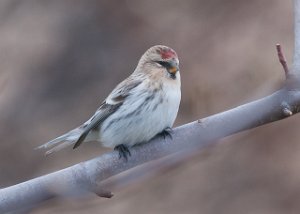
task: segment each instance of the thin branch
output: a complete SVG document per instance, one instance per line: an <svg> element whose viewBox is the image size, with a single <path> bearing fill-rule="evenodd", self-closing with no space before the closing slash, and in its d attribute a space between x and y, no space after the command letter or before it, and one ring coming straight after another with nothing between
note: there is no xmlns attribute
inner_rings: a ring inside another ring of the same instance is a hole
<svg viewBox="0 0 300 214"><path fill-rule="evenodd" d="M43 176L9 187L0 190L0 213L2 213L36 205L48 199L61 195L66 195L91 192L95 192L101 196L105 195L110 196L109 192L105 191L104 181L112 176L149 161L164 157L168 155L184 151L202 148L207 145L210 145L218 139L246 130L260 126L264 124L280 120L300 112L300 80L295 77L300 76L300 0L294 0L295 6L295 46L293 68L290 72L293 83L298 87L285 87L271 95L261 99L203 119L175 128L173 135L173 139L164 139L158 137L145 144L134 147L131 150L132 155L127 163L118 158L118 153L114 151L88 161L80 163L65 169ZM289 80L286 85L289 86Z"/></svg>
<svg viewBox="0 0 300 214"><path fill-rule="evenodd" d="M288 66L284 55L280 44L276 44L276 47L279 60L283 67L286 77L287 77L287 76L289 72Z"/></svg>

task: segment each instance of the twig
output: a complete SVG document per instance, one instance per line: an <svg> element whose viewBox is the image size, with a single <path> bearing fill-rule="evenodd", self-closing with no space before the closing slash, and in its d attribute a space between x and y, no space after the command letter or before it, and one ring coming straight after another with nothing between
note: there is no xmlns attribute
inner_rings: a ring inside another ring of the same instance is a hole
<svg viewBox="0 0 300 214"><path fill-rule="evenodd" d="M276 46L278 57L280 62L283 67L286 77L287 77L287 76L289 72L289 71L286 60L284 55L280 44L276 44Z"/></svg>

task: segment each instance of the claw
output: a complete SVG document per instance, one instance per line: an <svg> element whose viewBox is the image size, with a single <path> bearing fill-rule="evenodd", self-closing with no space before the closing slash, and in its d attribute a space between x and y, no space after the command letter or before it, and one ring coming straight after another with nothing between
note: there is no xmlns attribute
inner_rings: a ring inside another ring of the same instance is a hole
<svg viewBox="0 0 300 214"><path fill-rule="evenodd" d="M165 129L160 133L158 134L161 135L164 137L165 140L167 136L168 137L172 140L173 139L172 135L173 129L169 127L168 127Z"/></svg>
<svg viewBox="0 0 300 214"><path fill-rule="evenodd" d="M120 159L123 157L127 163L128 160L128 157L131 156L131 153L129 149L126 145L122 144L119 145L114 148L114 150L119 152L119 159Z"/></svg>

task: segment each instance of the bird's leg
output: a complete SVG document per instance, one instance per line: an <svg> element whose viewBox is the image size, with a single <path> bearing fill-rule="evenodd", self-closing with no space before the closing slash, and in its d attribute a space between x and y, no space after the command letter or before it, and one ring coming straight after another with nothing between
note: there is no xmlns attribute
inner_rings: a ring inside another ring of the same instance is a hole
<svg viewBox="0 0 300 214"><path fill-rule="evenodd" d="M169 138L173 139L172 135L173 129L169 127L168 127L165 129L160 133L158 134L164 137L165 140L166 138L167 137L171 137Z"/></svg>
<svg viewBox="0 0 300 214"><path fill-rule="evenodd" d="M122 144L119 145L114 148L114 150L119 152L119 159L123 157L124 157L126 161L127 163L128 157L129 156L131 156L130 150L129 149L126 145Z"/></svg>

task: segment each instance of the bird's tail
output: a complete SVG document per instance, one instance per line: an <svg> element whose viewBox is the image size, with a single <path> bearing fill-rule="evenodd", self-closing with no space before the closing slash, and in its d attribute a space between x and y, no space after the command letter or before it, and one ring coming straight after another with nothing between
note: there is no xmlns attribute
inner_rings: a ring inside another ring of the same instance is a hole
<svg viewBox="0 0 300 214"><path fill-rule="evenodd" d="M64 148L72 145L76 143L78 139L81 135L82 133L82 129L78 128L76 128L63 135L56 138L36 148L37 149L42 149L47 150L45 154L48 155L52 153L60 150Z"/></svg>

